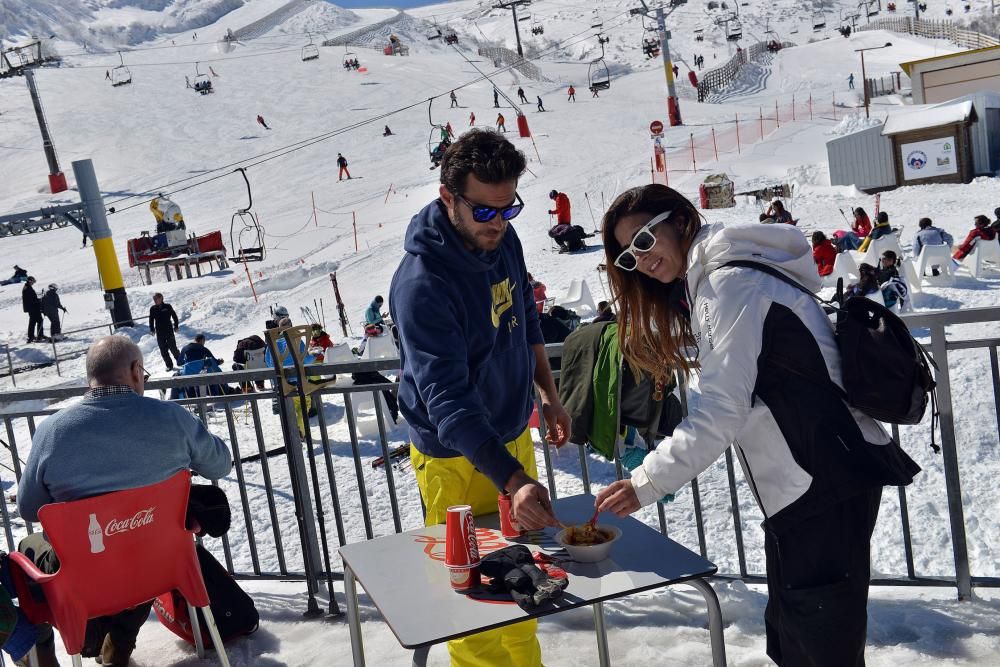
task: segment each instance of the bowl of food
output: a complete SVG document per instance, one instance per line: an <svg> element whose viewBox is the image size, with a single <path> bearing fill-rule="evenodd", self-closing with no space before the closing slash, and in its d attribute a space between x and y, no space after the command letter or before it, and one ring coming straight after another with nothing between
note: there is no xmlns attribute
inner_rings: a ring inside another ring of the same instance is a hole
<svg viewBox="0 0 1000 667"><path fill-rule="evenodd" d="M604 560L609 557L613 543L621 537L621 530L613 525L585 523L569 526L558 532L555 536L556 541L564 547L574 562L593 563Z"/></svg>

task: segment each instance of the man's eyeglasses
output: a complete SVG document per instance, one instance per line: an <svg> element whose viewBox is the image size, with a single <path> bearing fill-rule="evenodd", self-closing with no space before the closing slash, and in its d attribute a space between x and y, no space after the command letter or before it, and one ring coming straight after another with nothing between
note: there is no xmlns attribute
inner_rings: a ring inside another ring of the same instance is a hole
<svg viewBox="0 0 1000 667"><path fill-rule="evenodd" d="M149 381L150 377L151 377L149 372L140 364L139 363L139 367L143 374L143 381L144 383Z"/></svg>
<svg viewBox="0 0 1000 667"><path fill-rule="evenodd" d="M637 231L628 247L619 254L614 263L617 267L627 271L634 271L639 264L635 252L647 252L655 246L657 239L652 230L656 225L667 220L672 215L673 211L667 211L656 216Z"/></svg>
<svg viewBox="0 0 1000 667"><path fill-rule="evenodd" d="M518 193L515 193L515 203L505 207L498 208L475 203L471 202L461 195L455 194L456 199L460 201L470 208L472 215L474 221L478 223L487 223L494 219L498 212L504 221L509 221L517 217L522 211L524 204Z"/></svg>

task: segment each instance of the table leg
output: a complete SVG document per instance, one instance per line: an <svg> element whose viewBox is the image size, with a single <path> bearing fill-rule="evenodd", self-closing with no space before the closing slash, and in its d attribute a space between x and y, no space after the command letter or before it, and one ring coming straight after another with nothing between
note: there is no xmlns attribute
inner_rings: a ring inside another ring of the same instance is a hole
<svg viewBox="0 0 1000 667"><path fill-rule="evenodd" d="M412 658L412 667L426 667L428 657L431 646L427 646L414 650Z"/></svg>
<svg viewBox="0 0 1000 667"><path fill-rule="evenodd" d="M592 605L595 627L595 632L597 637L598 655L600 667L609 667L611 663L609 653L602 602L598 602Z"/></svg>
<svg viewBox="0 0 1000 667"><path fill-rule="evenodd" d="M365 667L363 640L361 630L355 576L352 569L345 563L344 568L344 578L347 618L350 633L351 647L354 667Z"/></svg>
<svg viewBox="0 0 1000 667"><path fill-rule="evenodd" d="M718 598L710 584L702 578L685 581L700 591L705 599L709 617L709 628L713 659L713 667L726 667L726 654L723 630L723 623L721 609Z"/></svg>

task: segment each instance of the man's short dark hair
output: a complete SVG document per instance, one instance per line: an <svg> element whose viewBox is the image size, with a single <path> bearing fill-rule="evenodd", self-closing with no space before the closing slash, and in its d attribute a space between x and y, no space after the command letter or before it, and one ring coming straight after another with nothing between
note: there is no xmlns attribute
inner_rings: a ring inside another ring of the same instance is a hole
<svg viewBox="0 0 1000 667"><path fill-rule="evenodd" d="M527 167L524 155L510 142L495 131L477 128L465 132L446 151L441 164L441 183L452 193L461 194L464 188L467 175L472 174L480 181L487 184L496 184L518 180Z"/></svg>
<svg viewBox="0 0 1000 667"><path fill-rule="evenodd" d="M920 229L924 229L932 226L932 219L925 217L919 220L918 223Z"/></svg>
<svg viewBox="0 0 1000 667"><path fill-rule="evenodd" d="M158 298L162 300L164 298L163 297L162 293L156 292L158 293L154 293L152 297L154 300Z"/></svg>
<svg viewBox="0 0 1000 667"><path fill-rule="evenodd" d="M878 213L876 220L877 223L885 223L889 222L889 218L888 214L884 211Z"/></svg>
<svg viewBox="0 0 1000 667"><path fill-rule="evenodd" d="M204 334L197 334L194 339L195 342L200 344L205 342L205 338L206 339Z"/></svg>

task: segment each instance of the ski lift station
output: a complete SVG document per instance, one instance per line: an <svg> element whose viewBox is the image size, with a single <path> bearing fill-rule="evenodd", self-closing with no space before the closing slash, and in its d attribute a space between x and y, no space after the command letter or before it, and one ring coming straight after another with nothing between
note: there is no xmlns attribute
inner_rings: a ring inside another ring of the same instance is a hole
<svg viewBox="0 0 1000 667"><path fill-rule="evenodd" d="M914 104L940 103L962 95L972 94L981 91L991 91L1000 94L1000 46L993 46L913 61L901 63L901 68L911 79Z"/></svg>
<svg viewBox="0 0 1000 667"><path fill-rule="evenodd" d="M883 124L827 141L827 151L831 185L853 185L867 193L903 186L934 183L968 183L976 175L991 175L1000 169L1000 93L982 91L940 104L905 108L891 112Z"/></svg>

